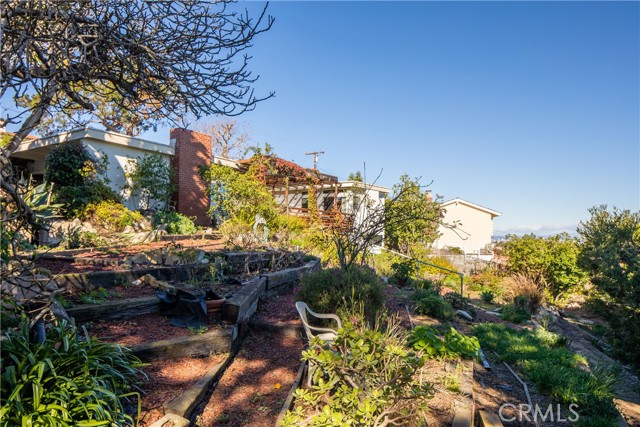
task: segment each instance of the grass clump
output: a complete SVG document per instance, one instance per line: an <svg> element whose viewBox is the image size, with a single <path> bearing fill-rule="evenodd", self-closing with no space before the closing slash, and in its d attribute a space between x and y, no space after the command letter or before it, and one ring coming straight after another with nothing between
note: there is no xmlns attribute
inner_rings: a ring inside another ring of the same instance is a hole
<svg viewBox="0 0 640 427"><path fill-rule="evenodd" d="M498 354L499 360L514 364L522 370L527 379L534 383L538 390L562 404L577 404L580 418L576 425L586 426L599 425L616 425L618 413L613 402L611 388L618 376L618 368L595 366L589 373L578 366L586 363L585 358L565 348L566 341L548 331L513 330L503 325L493 324L483 324L475 327L475 332L483 348L494 351Z"/></svg>
<svg viewBox="0 0 640 427"><path fill-rule="evenodd" d="M337 268L321 270L303 277L299 293L300 300L304 301L315 311L323 313L336 312L339 307L363 305L365 318L371 322L384 307L383 285L374 271L366 267L354 267L347 271Z"/></svg>

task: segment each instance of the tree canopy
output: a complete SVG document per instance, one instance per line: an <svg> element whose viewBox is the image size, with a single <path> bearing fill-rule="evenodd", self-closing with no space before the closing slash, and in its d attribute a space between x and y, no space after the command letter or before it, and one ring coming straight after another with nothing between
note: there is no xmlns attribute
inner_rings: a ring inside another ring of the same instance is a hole
<svg viewBox="0 0 640 427"><path fill-rule="evenodd" d="M385 238L390 248L406 253L410 252L411 247L416 244L425 246L433 242L438 236L438 228L443 214L442 209L438 203L429 199L427 191L423 191L417 180L413 180L407 175L402 175L399 182L393 188L394 197L387 199L384 215L385 219Z"/></svg>
<svg viewBox="0 0 640 427"><path fill-rule="evenodd" d="M256 79L248 68L249 57L245 52L250 47L255 36L268 30L274 19L266 14L266 6L257 18L230 9L230 0L214 1L148 1L114 0L58 1L10 0L3 2L1 14L3 32L0 62L3 72L0 95L8 94L14 98L18 113L4 117L5 122L22 123L6 149L10 154L47 114L62 112L71 117L80 110L100 119L109 127L102 106L105 101L110 105L110 113L127 114L137 122L175 119L188 112L197 118L211 114L236 115L253 108L264 97L255 96L253 85Z"/></svg>

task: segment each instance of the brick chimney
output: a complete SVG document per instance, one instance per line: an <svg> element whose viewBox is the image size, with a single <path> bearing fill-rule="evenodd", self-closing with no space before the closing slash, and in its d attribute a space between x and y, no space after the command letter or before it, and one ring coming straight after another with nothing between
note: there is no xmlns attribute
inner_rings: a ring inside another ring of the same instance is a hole
<svg viewBox="0 0 640 427"><path fill-rule="evenodd" d="M177 212L190 217L195 217L195 224L202 226L209 226L211 222L207 212L209 208L209 198L206 193L206 186L200 175L200 166L210 167L212 151L211 137L205 134L179 128L171 128L170 133L171 145L175 147L175 155L171 160L171 165L173 169L175 190L173 198Z"/></svg>

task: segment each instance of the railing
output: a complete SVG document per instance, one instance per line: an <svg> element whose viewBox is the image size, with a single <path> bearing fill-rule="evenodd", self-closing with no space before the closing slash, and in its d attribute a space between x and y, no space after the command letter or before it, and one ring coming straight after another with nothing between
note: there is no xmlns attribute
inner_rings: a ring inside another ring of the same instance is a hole
<svg viewBox="0 0 640 427"><path fill-rule="evenodd" d="M319 210L317 211L318 217L323 225L328 226L336 223L340 221L346 221L350 223L352 220L349 215L346 215L339 211L334 209L330 210ZM311 210L307 208L288 207L284 210L290 215L300 217L306 219L311 218Z"/></svg>

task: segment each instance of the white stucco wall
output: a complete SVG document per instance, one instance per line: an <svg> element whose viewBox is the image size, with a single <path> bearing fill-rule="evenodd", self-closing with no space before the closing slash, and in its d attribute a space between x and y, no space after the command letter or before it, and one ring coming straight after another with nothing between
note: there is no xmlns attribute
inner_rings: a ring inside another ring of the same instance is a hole
<svg viewBox="0 0 640 427"><path fill-rule="evenodd" d="M109 164L106 176L109 181L109 186L122 196L124 205L129 209L133 210L142 208L139 197L130 195L128 192L121 191L127 182L124 172L130 169L129 161L133 160L134 162L148 154L154 153L155 151L144 150L138 147L117 145L101 141L90 139L83 139L82 142L88 149L90 153L96 157L106 155ZM166 153L159 153L168 166L171 157Z"/></svg>
<svg viewBox="0 0 640 427"><path fill-rule="evenodd" d="M476 253L485 249L486 245L490 244L493 233L493 217L498 215L493 215L489 212L468 205L460 201L446 205L443 223L451 225L459 221L459 225L454 230L447 228L442 225L438 228L441 235L434 243L434 247L439 248L445 248L448 246L461 248L464 252L469 254Z"/></svg>
<svg viewBox="0 0 640 427"><path fill-rule="evenodd" d="M46 154L56 145L64 142L78 140L82 142L95 157L106 155L109 164L106 176L109 181L109 186L120 195L126 181L124 172L130 159L136 160L146 154L159 153L168 164L175 151L172 146L112 132L89 128L82 128L49 137L25 141L18 148L13 156L33 160L32 170L33 174L40 174L44 172ZM139 197L128 197L124 193L123 202L128 209L140 209Z"/></svg>

